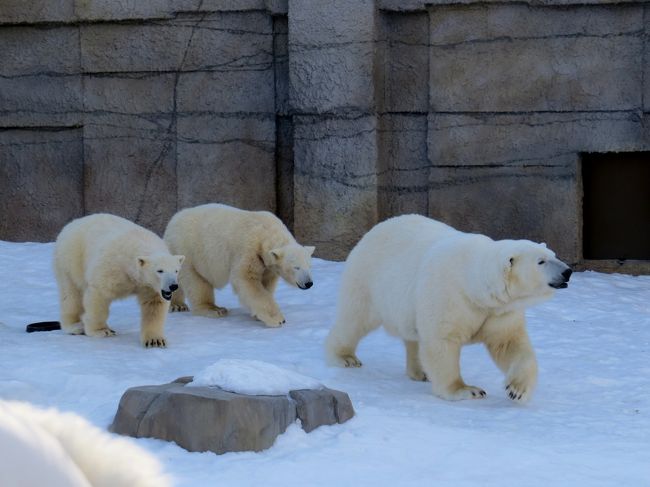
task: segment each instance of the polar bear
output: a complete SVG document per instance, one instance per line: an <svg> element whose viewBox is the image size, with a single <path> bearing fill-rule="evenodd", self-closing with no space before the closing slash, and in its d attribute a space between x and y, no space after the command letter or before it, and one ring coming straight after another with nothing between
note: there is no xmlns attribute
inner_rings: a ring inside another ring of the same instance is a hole
<svg viewBox="0 0 650 487"><path fill-rule="evenodd" d="M63 228L56 241L54 255L54 265L59 291L62 330L72 334L83 334L96 337L104 337L116 334L107 325L110 304L114 300L136 294L141 308L141 344L146 347L166 347L163 329L172 293L178 288L177 277L184 259L183 255L171 255L163 240L151 232L125 219L109 214L94 214L74 220Z"/></svg>
<svg viewBox="0 0 650 487"><path fill-rule="evenodd" d="M26 403L14 401L0 401L0 468L3 486L91 487L169 487L173 484L157 459L130 440L111 435L92 425L76 414L59 412L53 409L41 409Z"/></svg>
<svg viewBox="0 0 650 487"><path fill-rule="evenodd" d="M464 233L442 223L419 215L405 215L382 222L369 231L352 250L347 260L341 283L336 321L326 341L326 351L331 364L357 368L362 365L355 353L358 343L365 335L382 325L389 333L403 339L406 349L407 375L414 380L430 380L434 394L449 401L486 396L482 389L465 384L460 375L459 362L461 347L466 344L480 342L485 344L493 359L506 376L505 389L511 400L528 401L536 383L537 363L525 326L525 308L551 298L557 288L566 288L572 271L544 245L525 240L493 240L483 235Z"/></svg>
<svg viewBox="0 0 650 487"><path fill-rule="evenodd" d="M207 204L179 211L170 221L164 234L164 240L172 251L185 254L187 259L180 274L180 289L172 298L171 311L186 311L188 308L183 299L187 294L192 314L218 318L226 315L228 310L215 304L214 288L220 289L230 282L243 305L250 309L253 315L270 327L279 327L286 321L273 297L278 278L282 277L287 283L302 289L309 289L313 284L310 269L310 258L316 248L298 244L282 222L271 213L264 211L247 211L220 204Z"/></svg>

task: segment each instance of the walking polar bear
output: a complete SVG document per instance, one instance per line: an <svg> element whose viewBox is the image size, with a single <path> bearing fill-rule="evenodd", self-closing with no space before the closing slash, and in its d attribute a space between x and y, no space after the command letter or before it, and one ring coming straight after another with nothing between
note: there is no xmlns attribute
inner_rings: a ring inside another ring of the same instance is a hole
<svg viewBox="0 0 650 487"><path fill-rule="evenodd" d="M177 276L184 259L183 255L171 255L165 243L153 233L125 219L109 214L95 214L74 220L63 228L56 241L54 255L54 264L59 292L62 329L72 334L85 334L89 336L102 337L114 335L107 323L111 301L133 295L137 295L141 310L141 344L146 347L166 347L163 329L172 293L178 288Z"/></svg>
<svg viewBox="0 0 650 487"><path fill-rule="evenodd" d="M493 240L483 235L463 233L444 224L419 215L407 215L390 219L377 225L364 236L349 255L342 278L336 321L327 339L326 348L330 361L340 366L359 367L361 363L355 354L358 343L367 334L382 325L389 333L401 338L406 346L407 375L414 380L430 380L434 394L448 400L485 397L486 393L478 387L465 384L460 374L459 362L461 347L466 344L481 342L485 344L494 361L506 376L506 391L511 400L528 401L536 384L537 363L525 326L525 308L551 298L556 288L566 288L572 270L543 245L524 240Z"/></svg>
<svg viewBox="0 0 650 487"><path fill-rule="evenodd" d="M282 277L288 284L307 290L313 285L310 269L310 258L316 248L300 246L281 221L271 213L263 211L246 211L219 204L207 204L179 211L170 221L164 235L164 240L172 251L182 253L187 257L180 274L180 290L172 297L171 311L185 311L189 308L183 300L186 294L193 314L217 318L227 315L227 309L216 305L214 297L214 288L221 289L230 282L243 305L250 309L251 313L270 327L277 327L285 323L285 319L273 297L278 278Z"/></svg>

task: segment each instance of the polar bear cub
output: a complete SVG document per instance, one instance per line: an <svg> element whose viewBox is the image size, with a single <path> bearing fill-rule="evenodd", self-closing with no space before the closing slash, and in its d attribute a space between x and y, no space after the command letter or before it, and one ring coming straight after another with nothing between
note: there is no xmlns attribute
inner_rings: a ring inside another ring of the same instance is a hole
<svg viewBox="0 0 650 487"><path fill-rule="evenodd" d="M270 327L279 327L286 321L273 297L278 278L282 277L289 285L308 290L313 284L310 269L310 259L315 247L304 247L298 244L282 222L271 213L263 211L247 211L220 204L207 204L179 211L170 221L163 237L172 251L185 254L187 259L180 274L180 290L172 298L171 311L184 311L188 309L183 299L186 294L193 314L217 318L227 315L226 309L215 304L214 288L221 289L230 282L243 305L250 309L253 315Z"/></svg>
<svg viewBox="0 0 650 487"><path fill-rule="evenodd" d="M327 355L333 364L357 368L362 365L355 353L358 343L365 335L382 325L389 333L403 339L406 348L407 374L414 380L430 380L435 395L450 400L485 397L485 392L478 387L467 385L461 377L459 363L461 347L465 344L483 342L493 359L506 376L506 393L513 400L526 401L536 385L537 363L525 326L525 308L551 298L557 288L566 288L572 271L544 245L525 240L507 240L495 241L484 235L463 233L437 221L418 215L404 215L378 224L365 235L350 253L342 277L336 321L326 341Z"/></svg>
<svg viewBox="0 0 650 487"><path fill-rule="evenodd" d="M59 292L62 329L72 334L85 334L89 336L102 337L114 335L107 323L111 301L136 294L141 310L141 344L146 347L166 347L163 329L172 293L178 288L177 277L184 259L183 255L171 255L163 240L150 231L127 220L110 214L94 214L74 220L63 228L56 241L54 255L54 264Z"/></svg>

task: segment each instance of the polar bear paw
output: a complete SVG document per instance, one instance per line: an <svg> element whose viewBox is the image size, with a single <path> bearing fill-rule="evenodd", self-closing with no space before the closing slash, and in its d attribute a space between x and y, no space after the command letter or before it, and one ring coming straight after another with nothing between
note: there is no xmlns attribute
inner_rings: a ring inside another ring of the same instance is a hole
<svg viewBox="0 0 650 487"><path fill-rule="evenodd" d="M172 303L170 306L170 312L184 312L189 310L188 304L184 303Z"/></svg>
<svg viewBox="0 0 650 487"><path fill-rule="evenodd" d="M77 323L67 324L63 324L62 322L62 329L67 333L73 335L80 335L84 334L84 328L82 323L78 322Z"/></svg>
<svg viewBox="0 0 650 487"><path fill-rule="evenodd" d="M362 363L355 354L347 354L345 355L341 355L337 356L338 365L348 368L357 368L362 366Z"/></svg>
<svg viewBox="0 0 650 487"><path fill-rule="evenodd" d="M95 337L108 337L116 335L115 331L107 327L103 327L105 328L101 328L93 330L85 330L85 334L88 336Z"/></svg>
<svg viewBox="0 0 650 487"><path fill-rule="evenodd" d="M204 305L204 306L192 308L192 312L194 315L207 317L212 318L220 318L226 316L228 313L228 309L214 305Z"/></svg>
<svg viewBox="0 0 650 487"><path fill-rule="evenodd" d="M166 348L167 344L166 343L166 339L163 337L152 337L150 338L144 339L142 343L145 348Z"/></svg>
<svg viewBox="0 0 650 487"><path fill-rule="evenodd" d="M486 392L480 388L473 386L466 385L459 387L453 391L447 391L439 394L435 394L445 399L454 401L458 400L473 399L481 399L486 397Z"/></svg>
<svg viewBox="0 0 650 487"><path fill-rule="evenodd" d="M276 314L272 314L258 313L255 317L264 323L268 327L274 327L272 328L280 327L287 322L284 317L281 313Z"/></svg>
<svg viewBox="0 0 650 487"><path fill-rule="evenodd" d="M408 369L407 372L408 376L411 380L424 382L428 380L426 373L420 368L416 368L414 369Z"/></svg>
<svg viewBox="0 0 650 487"><path fill-rule="evenodd" d="M513 401L522 403L527 401L530 399L531 389L524 384L518 381L514 381L505 386L506 395Z"/></svg>

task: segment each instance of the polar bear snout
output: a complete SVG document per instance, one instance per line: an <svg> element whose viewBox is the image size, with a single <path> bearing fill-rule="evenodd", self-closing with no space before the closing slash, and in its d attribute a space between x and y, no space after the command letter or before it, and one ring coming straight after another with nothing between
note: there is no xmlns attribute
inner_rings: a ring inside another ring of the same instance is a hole
<svg viewBox="0 0 650 487"><path fill-rule="evenodd" d="M568 266L560 261L556 264L559 268L557 274L554 278L549 284L549 286L558 289L563 289L568 287L568 283L573 272Z"/></svg>
<svg viewBox="0 0 650 487"><path fill-rule="evenodd" d="M179 287L175 278L170 278L168 279L163 279L164 283L161 287L161 296L166 300L171 301L172 293L176 291Z"/></svg>
<svg viewBox="0 0 650 487"><path fill-rule="evenodd" d="M303 269L299 269L301 270L295 272L295 283L298 288L305 290L311 288L313 285L313 281L311 276L309 272Z"/></svg>

